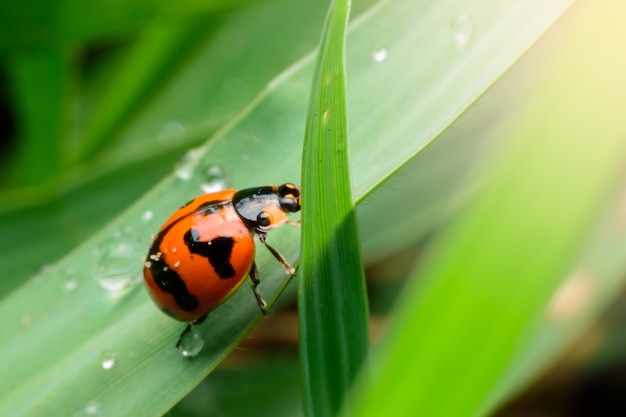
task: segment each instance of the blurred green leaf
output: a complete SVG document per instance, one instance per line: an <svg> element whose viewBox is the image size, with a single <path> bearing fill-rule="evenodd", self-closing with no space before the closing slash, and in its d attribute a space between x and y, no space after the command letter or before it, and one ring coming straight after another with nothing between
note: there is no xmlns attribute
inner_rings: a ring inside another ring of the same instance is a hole
<svg viewBox="0 0 626 417"><path fill-rule="evenodd" d="M163 83L172 77L182 65L188 63L188 57L198 46L200 40L204 41L214 29L208 16L203 16L182 24L146 29L133 44L125 52L124 56L118 58L121 64L116 67L113 74L107 74L105 87L99 82L96 107L85 121L85 125L80 134L80 140L68 149L73 159L79 161L92 157L102 147L118 138L120 128L134 116L136 112L144 107L144 103L159 93Z"/></svg>
<svg viewBox="0 0 626 417"><path fill-rule="evenodd" d="M21 1L4 1L0 7L0 50L0 55L35 48L53 46L66 46L93 40L98 38L125 35L157 23L170 23L211 10L236 7L254 2L256 0L184 0L174 3L163 0L98 0L87 2L76 0L61 0L52 2L45 0L25 0Z"/></svg>
<svg viewBox="0 0 626 417"><path fill-rule="evenodd" d="M578 317L592 313L590 301L580 304L580 297L587 300L601 273L610 286L611 274L594 269L584 256L589 237L612 196L623 181L626 126L622 123L621 104L626 98L626 87L620 80L626 68L626 57L614 53L621 45L624 29L620 18L626 11L623 5L608 1L582 4L566 15L552 47L544 57L542 73L534 81L520 109L498 128L497 135L513 140L502 145L478 174L488 182L486 188L437 240L418 272L419 276L404 292L392 325L374 361L371 383L360 391L359 411L347 415L374 416L384 412L396 415L483 415L539 369L537 365L523 371L523 364L544 364L572 337L565 327ZM608 246L592 248L596 256L615 242L600 235L595 243ZM546 344L545 333L558 330L559 337ZM618 256L613 256L611 271L624 264ZM550 299L565 278L565 282L554 298ZM572 300L571 286L578 287ZM613 228L617 219L612 215Z"/></svg>
<svg viewBox="0 0 626 417"><path fill-rule="evenodd" d="M70 73L70 54L59 47L43 47L31 52L17 54L7 64L7 71L11 95L14 99L16 114L21 130L17 132L18 139L14 157L9 161L12 166L6 181L13 186L29 186L48 181L60 172L63 165L63 145L62 140L67 121L66 116L68 104L67 93L69 89Z"/></svg>

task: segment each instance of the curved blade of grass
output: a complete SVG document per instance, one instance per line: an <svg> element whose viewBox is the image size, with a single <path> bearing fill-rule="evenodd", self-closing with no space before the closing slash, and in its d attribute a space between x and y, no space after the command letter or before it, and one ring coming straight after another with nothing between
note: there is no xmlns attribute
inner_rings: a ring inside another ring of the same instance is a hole
<svg viewBox="0 0 626 417"><path fill-rule="evenodd" d="M615 54L624 33L621 17L626 11L624 5L606 1L585 4L564 18L570 23L547 61L550 69L532 88L532 95L523 108L498 134L514 139L496 154L482 173L489 178L489 184L481 195L451 226L438 241L425 264L419 270L420 281L415 280L404 293L393 324L373 365L371 382L361 394L358 411L352 410L345 415L378 416L382 414L463 416L480 415L493 403L492 391L500 391L496 386L523 344L533 346L527 338L545 314L553 319L554 305L547 303L565 277L593 285L595 272L585 272L589 265L579 265L577 259L609 197L622 180L626 129L622 121L622 104L626 98L626 86L621 81L626 65L624 56Z"/></svg>
<svg viewBox="0 0 626 417"><path fill-rule="evenodd" d="M346 29L350 6L350 0L334 0L330 7L319 49L309 105L302 161L302 257L299 277L298 300L303 398L305 416L335 416L347 396L355 376L364 363L368 350L368 312L363 265L360 251L355 209L351 192L348 152L348 131L344 53Z"/></svg>
<svg viewBox="0 0 626 417"><path fill-rule="evenodd" d="M0 303L1 374L11 376L0 381L0 414L19 416L39 412L49 416L70 414L94 400L109 414L119 416L160 415L204 377L253 325L258 309L248 287L242 289L212 314L202 331L207 345L200 356L191 361L181 358L172 346L181 326L157 311L140 288L114 297L94 282L111 272L103 254L123 242L130 257L129 277L140 275L140 259L159 223L175 208L198 193L208 168L221 165L234 188L249 186L253 177L257 184L298 180L304 115L312 70L308 58L275 81L232 125L220 131L204 151L192 154L188 165L180 167L186 175L169 177L99 234ZM567 2L553 1L547 10L545 1L503 2L483 0L474 11L488 30L459 49L448 29L450 18L467 10L453 2L442 2L425 10L422 3L399 0L380 3L367 11L351 28L348 56L350 72L352 134L351 150L355 198L361 199L446 127L538 37ZM280 291L285 273L262 249L258 253L263 282L260 288L267 299ZM297 256L298 231L294 228L283 228L270 235L271 242L293 262ZM372 59L372 52L384 42L389 53L383 63ZM116 365L107 371L101 367L104 353L116 353ZM421 50L427 65L415 67L415 50ZM380 150L381 137L387 145L378 159L372 155ZM426 46L422 41L424 32L435 34ZM417 21L412 17L422 14L425 19ZM31 236L46 232L38 230Z"/></svg>
<svg viewBox="0 0 626 417"><path fill-rule="evenodd" d="M606 314L606 308L614 302L624 286L626 267L626 239L624 213L624 199L626 195L626 175L623 175L622 184L613 195L610 203L591 232L586 235L581 253L576 257L564 279L552 296L548 305L538 321L524 336L519 348L512 357L505 371L482 406L479 414L487 415L531 381L539 376L552 364L557 362L565 350L572 347L576 348L576 341L587 342L580 339L588 334L591 327ZM607 338L616 337L620 333L608 331ZM611 342L604 339L604 345L608 346ZM618 321L621 330L622 321Z"/></svg>
<svg viewBox="0 0 626 417"><path fill-rule="evenodd" d="M12 171L3 173L8 176L9 186L28 186L47 181L61 170L63 165L62 154L62 140L65 129L63 117L67 111L68 101L66 94L69 86L70 62L69 53L61 47L50 46L16 55L6 61L8 81L15 104L16 118L20 124L16 152L11 160L7 160Z"/></svg>

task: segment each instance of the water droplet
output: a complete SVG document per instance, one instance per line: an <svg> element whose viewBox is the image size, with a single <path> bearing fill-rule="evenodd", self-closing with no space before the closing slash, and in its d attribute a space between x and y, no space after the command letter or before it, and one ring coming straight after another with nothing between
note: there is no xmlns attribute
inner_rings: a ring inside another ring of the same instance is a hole
<svg viewBox="0 0 626 417"><path fill-rule="evenodd" d="M120 242L116 243L112 243L102 248L99 252L99 258L95 273L95 278L99 285L109 291L116 292L125 289L139 281L137 263L140 258L135 246L125 242Z"/></svg>
<svg viewBox="0 0 626 417"><path fill-rule="evenodd" d="M153 219L153 212L150 210L146 210L142 215L142 220L146 222L147 222Z"/></svg>
<svg viewBox="0 0 626 417"><path fill-rule="evenodd" d="M458 16L452 20L450 27L452 31L454 42L460 47L464 46L469 40L475 30L474 22L472 16L467 14L463 14Z"/></svg>
<svg viewBox="0 0 626 417"><path fill-rule="evenodd" d="M67 292L71 292L75 290L78 286L78 281L73 279L72 279L65 281L64 286L65 291Z"/></svg>
<svg viewBox="0 0 626 417"><path fill-rule="evenodd" d="M176 120L170 120L163 124L160 129L157 135L157 139L161 142L168 142L168 141L184 139L187 133L187 129L183 124Z"/></svg>
<svg viewBox="0 0 626 417"><path fill-rule="evenodd" d="M105 417L106 415L104 412L102 405L94 401L89 401L84 408L74 413L73 417Z"/></svg>
<svg viewBox="0 0 626 417"><path fill-rule="evenodd" d="M174 263L174 267L176 267L180 266L180 262L181 264L180 260L178 260Z"/></svg>
<svg viewBox="0 0 626 417"><path fill-rule="evenodd" d="M101 365L103 369L108 370L112 368L115 365L117 357L114 352L113 352L109 350L105 350L102 355Z"/></svg>
<svg viewBox="0 0 626 417"><path fill-rule="evenodd" d="M204 346L204 341L199 333L193 328L183 336L180 342L179 350L183 356L188 357L194 357L201 351Z"/></svg>
<svg viewBox="0 0 626 417"><path fill-rule="evenodd" d="M222 190L226 188L227 184L225 174L222 168L214 164L205 171L201 185L202 190L206 193L210 193Z"/></svg>
<svg viewBox="0 0 626 417"><path fill-rule="evenodd" d="M77 288L78 286L78 282L74 277L74 276L76 272L76 268L73 266L69 266L64 270L64 274L67 278L67 279L64 283L64 290L67 292L71 292Z"/></svg>
<svg viewBox="0 0 626 417"><path fill-rule="evenodd" d="M196 163L202 154L202 149L192 149L187 152L176 165L175 172L176 177L182 180L189 180L193 176L194 170Z"/></svg>
<svg viewBox="0 0 626 417"><path fill-rule="evenodd" d="M372 57L375 62L382 62L386 60L388 53L386 48L380 48L372 52Z"/></svg>

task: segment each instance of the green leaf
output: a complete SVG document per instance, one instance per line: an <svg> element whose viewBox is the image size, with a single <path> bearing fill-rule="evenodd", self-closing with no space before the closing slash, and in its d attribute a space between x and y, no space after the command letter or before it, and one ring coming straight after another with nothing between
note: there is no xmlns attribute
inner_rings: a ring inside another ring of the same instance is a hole
<svg viewBox="0 0 626 417"><path fill-rule="evenodd" d="M536 337L555 327L561 327L561 338L569 338L563 328L580 314L588 314L589 302L580 303L581 296L598 283L596 269L578 259L608 202L615 204L617 187L623 185L626 128L622 121L621 104L626 96L626 86L620 81L626 68L626 58L615 54L624 33L621 17L626 10L623 5L611 2L598 2L581 6L565 16L564 25L550 35L558 38L542 56L543 72L534 78L521 107L494 132L500 137L511 138L493 154L477 176L488 184L477 198L439 237L399 302L393 323L383 342L360 394L358 411L351 410L345 415L376 416L386 413L394 415L484 415L504 393L510 394L513 380L518 387L531 374L520 369L523 364L553 357L553 352L537 351L542 345ZM570 287L568 304L556 290L566 277L564 288ZM577 286L575 300L571 298L571 285Z"/></svg>
<svg viewBox="0 0 626 417"><path fill-rule="evenodd" d="M334 416L347 396L355 376L364 363L368 350L368 311L363 266L359 244L355 209L351 192L348 152L348 133L344 53L346 28L350 6L349 0L334 0L330 7L319 49L309 106L303 152L302 175L302 258L299 278L298 301L303 395L305 414L309 416Z"/></svg>
<svg viewBox="0 0 626 417"><path fill-rule="evenodd" d="M258 308L249 288L244 287L210 315L201 331L206 343L202 353L191 361L180 356L173 346L182 326L160 313L152 304L142 288L132 287L126 292L113 294L98 285L120 268L115 259L128 268L120 277L123 284L140 277L141 259L160 223L177 207L200 192L209 168L221 166L232 188L299 180L302 138L312 69L311 57L299 61L274 80L233 122L223 128L198 152L191 153L185 165L179 167L186 175L170 175L117 219L0 303L0 374L11 376L0 381L0 414L22 415L70 415L94 401L110 416L161 415L211 371L258 320ZM532 44L568 2L523 1L507 2L488 0L473 4L476 31L461 47L450 29L450 21L469 10L454 2L428 3L398 0L378 3L368 8L351 24L347 51L351 137L350 149L354 199L361 201L450 125ZM285 279L283 269L263 250L257 251L263 281L260 288L267 300L280 293ZM298 228L282 228L269 235L269 240L293 263L298 258ZM48 231L25 227L22 231L31 246ZM451 196L439 193L437 200L420 201L424 206L441 207ZM112 351L116 356L115 366L105 370L100 364ZM375 219L386 216L388 202L371 202L381 207ZM412 229L397 235L397 240L415 239ZM2 238L0 254L13 243ZM70 215L63 219L70 230L75 219ZM438 189L437 180L432 179L432 189ZM363 237L376 241L375 234ZM32 253L30 246L21 254Z"/></svg>
<svg viewBox="0 0 626 417"><path fill-rule="evenodd" d="M230 361L233 366L223 366L217 369L178 404L168 412L167 417L183 417L206 416L208 412L225 416L244 416L271 417L284 416L297 417L302 415L299 388L299 367L297 350L293 349L286 353L268 352L270 357L266 357L261 361L246 361L246 366L240 366L234 361Z"/></svg>

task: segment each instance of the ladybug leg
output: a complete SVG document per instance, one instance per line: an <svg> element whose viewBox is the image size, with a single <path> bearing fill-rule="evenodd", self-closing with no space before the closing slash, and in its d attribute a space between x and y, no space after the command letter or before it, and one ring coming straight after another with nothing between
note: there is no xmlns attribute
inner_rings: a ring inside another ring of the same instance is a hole
<svg viewBox="0 0 626 417"><path fill-rule="evenodd" d="M253 263L250 271L249 276L253 284L253 290L259 307L264 315L267 313L266 306L267 308L267 303L266 303L257 287L260 283L260 275L256 263Z"/></svg>
<svg viewBox="0 0 626 417"><path fill-rule="evenodd" d="M293 276L295 274L295 270L285 259L280 253L266 242L267 237L266 233L257 231L257 236L258 234L259 239L277 260L282 264L286 271L287 275Z"/></svg>
<svg viewBox="0 0 626 417"><path fill-rule="evenodd" d="M189 333L191 331L192 327L192 323L188 323L184 330L181 333L176 344L176 348L179 349L182 342L183 337Z"/></svg>
<svg viewBox="0 0 626 417"><path fill-rule="evenodd" d="M183 337L189 333L192 329L192 326L201 324L207 318L207 314L205 314L205 315L197 319L192 322L189 322L183 331L180 335L176 345L177 350L180 347Z"/></svg>

